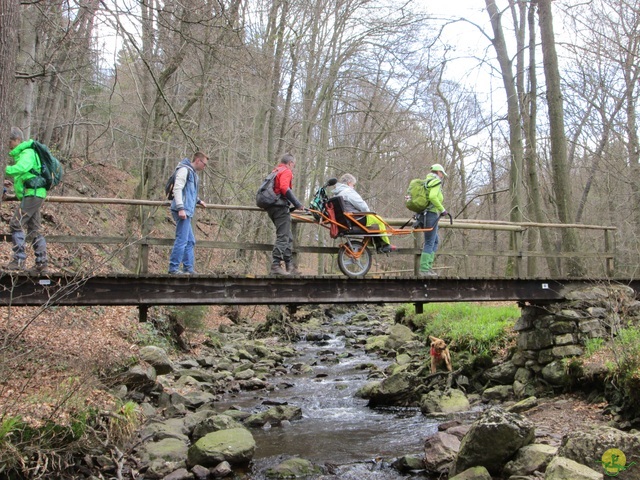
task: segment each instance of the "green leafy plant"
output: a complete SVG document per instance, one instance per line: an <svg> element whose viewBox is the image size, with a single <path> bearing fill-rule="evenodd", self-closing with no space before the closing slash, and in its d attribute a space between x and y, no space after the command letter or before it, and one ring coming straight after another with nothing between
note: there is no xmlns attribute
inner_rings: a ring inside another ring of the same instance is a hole
<svg viewBox="0 0 640 480"><path fill-rule="evenodd" d="M605 343L604 338L590 338L585 343L585 347L584 356L589 357L593 355L602 349Z"/></svg>
<svg viewBox="0 0 640 480"><path fill-rule="evenodd" d="M136 335L135 342L142 346L152 345L167 349L171 351L174 347L171 339L164 335L163 332L150 323L144 323L139 328Z"/></svg>
<svg viewBox="0 0 640 480"><path fill-rule="evenodd" d="M182 306L170 307L168 310L171 315L180 320L187 331L199 331L203 329L204 325L203 321L209 309L209 307L205 305L197 305L193 306Z"/></svg>
<svg viewBox="0 0 640 480"><path fill-rule="evenodd" d="M616 386L622 401L622 407L630 411L633 416L640 415L640 328L636 327L621 329L613 340L611 346L612 353L614 358L613 362L608 363L610 373L609 378L615 380L610 383Z"/></svg>
<svg viewBox="0 0 640 480"><path fill-rule="evenodd" d="M135 432L141 421L141 417L138 406L135 402L128 401L128 402L119 405L115 412L109 416L109 426L110 436L115 443L122 444L127 441L133 434Z"/></svg>

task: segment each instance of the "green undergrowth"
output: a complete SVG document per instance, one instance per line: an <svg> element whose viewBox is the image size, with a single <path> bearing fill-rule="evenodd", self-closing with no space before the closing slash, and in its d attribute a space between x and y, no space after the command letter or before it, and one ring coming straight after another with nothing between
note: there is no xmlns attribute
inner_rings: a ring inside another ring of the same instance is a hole
<svg viewBox="0 0 640 480"><path fill-rule="evenodd" d="M631 417L640 417L640 328L635 326L620 330L609 346L611 351L610 360L607 364L609 371L609 378L612 390L616 389L614 397L624 410L627 410Z"/></svg>
<svg viewBox="0 0 640 480"><path fill-rule="evenodd" d="M582 362L603 362L608 369L606 390L607 396L611 403L617 405L631 418L640 418L640 326L619 329L616 336L606 342L602 339L590 339L585 346L585 353Z"/></svg>
<svg viewBox="0 0 640 480"><path fill-rule="evenodd" d="M521 314L520 309L515 305L496 306L471 303L432 303L424 305L422 313L416 314L414 305L404 305L396 318L400 317L401 323L409 324L418 332L424 334L425 338L429 335L445 339L451 348L456 350L463 349L476 354L486 354L505 347L512 334L512 327Z"/></svg>
<svg viewBox="0 0 640 480"><path fill-rule="evenodd" d="M41 479L58 478L76 478L73 474L77 466L77 457L98 447L108 449L115 447L121 450L129 443L134 433L141 423L137 405L131 401L119 405L111 412L102 412L92 407L83 408L61 418L47 420L35 423L28 421L19 415L0 415L0 478L13 480L27 478Z"/></svg>

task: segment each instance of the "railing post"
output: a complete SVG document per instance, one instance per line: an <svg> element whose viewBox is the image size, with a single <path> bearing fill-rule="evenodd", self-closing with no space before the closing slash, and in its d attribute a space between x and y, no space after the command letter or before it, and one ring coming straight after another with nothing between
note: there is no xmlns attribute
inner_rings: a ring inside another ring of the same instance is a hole
<svg viewBox="0 0 640 480"><path fill-rule="evenodd" d="M514 275L516 278L520 278L521 273L523 270L523 258L522 254L523 238L523 231L513 231L513 238L514 250L516 254L514 261Z"/></svg>
<svg viewBox="0 0 640 480"><path fill-rule="evenodd" d="M147 274L149 265L149 246L146 239L141 239L139 246L139 257L138 264L139 266L137 274Z"/></svg>
<svg viewBox="0 0 640 480"><path fill-rule="evenodd" d="M613 276L615 269L615 265L614 261L615 257L615 248L612 248L612 243L616 242L612 242L610 231L606 228L604 231L604 239L605 261L605 274L609 277Z"/></svg>
<svg viewBox="0 0 640 480"><path fill-rule="evenodd" d="M292 248L292 259L293 265L294 265L298 268L299 268L298 259L298 254L295 247L296 247L297 232L298 228L298 224L294 222L293 221L291 226L292 232L293 243Z"/></svg>
<svg viewBox="0 0 640 480"><path fill-rule="evenodd" d="M420 240L423 239L423 232L413 232L414 243L414 247L421 250L422 248L422 244ZM420 266L421 251L416 255L414 255L414 275L418 277Z"/></svg>

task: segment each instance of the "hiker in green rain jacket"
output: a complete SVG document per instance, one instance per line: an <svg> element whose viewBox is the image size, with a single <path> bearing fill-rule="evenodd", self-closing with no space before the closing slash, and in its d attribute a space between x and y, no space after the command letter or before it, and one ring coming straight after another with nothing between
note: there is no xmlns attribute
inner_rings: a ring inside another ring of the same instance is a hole
<svg viewBox="0 0 640 480"><path fill-rule="evenodd" d="M20 203L15 209L9 224L12 238L13 250L13 259L4 269L18 271L25 269L26 259L25 245L28 239L34 250L36 271L42 273L46 271L47 265L47 248L45 239L40 232L41 228L41 216L40 211L47 193L45 188L30 188L30 181L37 178L41 168L40 160L32 146L33 140L23 140L23 133L18 127L12 127L9 140L10 154L15 163L6 167L5 175L13 178L14 192Z"/></svg>
<svg viewBox="0 0 640 480"><path fill-rule="evenodd" d="M438 275L432 268L439 242L438 237L438 222L440 217L447 214L443 204L442 182L447 175L441 164L434 164L426 178L429 194L429 203L427 208L423 215L423 219L422 223L425 228L432 228L432 230L424 232L424 240L423 249L421 255L419 277L434 277Z"/></svg>

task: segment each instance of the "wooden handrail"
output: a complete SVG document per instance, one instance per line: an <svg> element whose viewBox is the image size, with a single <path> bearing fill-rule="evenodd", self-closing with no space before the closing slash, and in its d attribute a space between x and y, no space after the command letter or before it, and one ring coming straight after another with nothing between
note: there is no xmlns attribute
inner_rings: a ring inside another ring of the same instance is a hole
<svg viewBox="0 0 640 480"><path fill-rule="evenodd" d="M460 230L500 231L511 232L515 247L507 251L497 252L489 250L466 252L443 249L439 253L443 255L462 256L483 256L510 257L514 259L515 273L522 272L522 260L527 257L544 258L602 258L605 262L605 271L609 277L614 273L615 251L615 238L610 234L618 229L614 226L577 224L566 224L523 222L512 222L496 220L468 219L456 219L452 225L448 219L442 218L439 224L440 228ZM522 250L522 237L529 228L541 228L599 230L604 231L604 251L582 252L543 252ZM88 237L47 235L47 239L52 242L78 244L122 244L137 245L140 249L141 273L145 273L149 246L172 246L173 238L92 236ZM132 205L167 208L172 203L167 200L144 200L117 198L102 198L59 196L47 196L47 202L104 205ZM216 242L200 240L197 246L207 248L267 251L273 249L271 244L228 242ZM337 252L337 247L308 246L296 245L293 254L302 253L331 254ZM209 204L203 210L227 210L265 212L257 207L241 205ZM419 240L422 234L415 234L414 248L400 248L397 253L413 255L416 272L420 256ZM404 218L385 218L389 226L398 227L406 226L411 216L409 212ZM294 219L297 224L309 223L313 225L317 225L309 215L309 221ZM3 201L16 201L15 196L4 196ZM0 234L3 241L10 241L10 234ZM406 233L411 234L409 226Z"/></svg>
<svg viewBox="0 0 640 480"><path fill-rule="evenodd" d="M550 223L524 222L513 222L498 220L470 219L455 219L453 225L458 225L462 228L484 229L481 225L502 225L511 227L503 230L512 231L525 229L530 227L539 228L567 228L605 230L615 231L618 227L603 225ZM56 203L104 204L136 205L153 206L170 206L171 202L167 200L142 200L134 199L77 197L57 196L48 196L45 201ZM261 208L243 205L213 204L208 204L204 209L221 210L235 210L265 212ZM392 226L403 226L412 215L408 214L405 218L384 218ZM440 228L450 228L448 221L443 219L440 224ZM16 201L15 196L5 196L4 201Z"/></svg>

